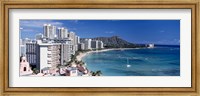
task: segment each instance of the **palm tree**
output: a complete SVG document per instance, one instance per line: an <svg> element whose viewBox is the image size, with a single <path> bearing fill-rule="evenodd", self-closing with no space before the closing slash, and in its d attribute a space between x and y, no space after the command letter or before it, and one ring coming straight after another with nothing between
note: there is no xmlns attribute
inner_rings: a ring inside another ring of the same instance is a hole
<svg viewBox="0 0 200 96"><path fill-rule="evenodd" d="M102 74L103 73L99 70L97 71L96 72L96 76L101 76Z"/></svg>
<svg viewBox="0 0 200 96"><path fill-rule="evenodd" d="M92 71L90 72L92 76L96 76L96 73Z"/></svg>
<svg viewBox="0 0 200 96"><path fill-rule="evenodd" d="M76 58L75 61L75 63L78 64L80 63L80 60L79 62Z"/></svg>
<svg viewBox="0 0 200 96"><path fill-rule="evenodd" d="M58 68L62 67L61 66L61 64L59 64L55 67Z"/></svg>
<svg viewBox="0 0 200 96"><path fill-rule="evenodd" d="M101 76L102 74L103 73L99 70L95 72L92 71L90 72L92 76Z"/></svg>
<svg viewBox="0 0 200 96"><path fill-rule="evenodd" d="M81 60L79 64L82 66L86 64L82 61Z"/></svg>
<svg viewBox="0 0 200 96"><path fill-rule="evenodd" d="M38 74L39 72L39 70L35 68L34 67L33 72L34 74Z"/></svg>
<svg viewBox="0 0 200 96"><path fill-rule="evenodd" d="M63 64L66 65L67 65L67 64L66 60L63 60Z"/></svg>

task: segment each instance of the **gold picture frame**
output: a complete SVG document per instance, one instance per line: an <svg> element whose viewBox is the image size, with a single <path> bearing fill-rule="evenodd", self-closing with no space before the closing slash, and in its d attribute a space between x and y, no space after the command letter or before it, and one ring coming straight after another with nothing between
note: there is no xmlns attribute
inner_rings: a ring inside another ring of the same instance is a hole
<svg viewBox="0 0 200 96"><path fill-rule="evenodd" d="M96 95L114 96L132 95L130 96L137 95L150 95L155 96L166 95L195 96L200 96L200 87L200 67L199 62L200 64L199 57L200 53L199 52L200 47L199 40L200 42L199 21L199 5L200 1L196 0L168 1L164 0L164 1L155 1L147 0L149 1L126 0L125 1L119 0L103 0L91 1L93 0L75 1L71 0L67 1L57 0L59 1L43 0L45 1L36 0L30 1L10 0L12 1L5 0L1 0L1 26L0 39L1 43L0 52L0 59L1 63L0 65L1 71L0 75L1 81L1 95L7 96L25 95L23 94L32 95L62 95L66 96L67 95L71 96L82 95L87 95L91 96ZM191 17L192 23L192 64L192 88L180 88L182 87L176 88L135 88L17 88L9 87L9 72L8 74L9 66L9 49L8 43L9 41L9 23L8 25L9 19L9 9L16 9L14 8L21 9L27 8L32 9L48 9L57 8L55 9L64 8L79 8L77 9L86 8L94 8L98 9L103 8L107 9L114 8L119 8L128 9L132 8L141 9L183 9L187 8L192 10L192 19Z"/></svg>

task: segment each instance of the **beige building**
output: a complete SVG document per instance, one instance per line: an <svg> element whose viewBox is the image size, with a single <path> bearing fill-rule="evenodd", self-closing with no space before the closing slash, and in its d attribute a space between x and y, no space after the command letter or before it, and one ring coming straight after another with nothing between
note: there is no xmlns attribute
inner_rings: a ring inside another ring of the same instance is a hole
<svg viewBox="0 0 200 96"><path fill-rule="evenodd" d="M28 43L27 46L27 50L26 55L28 59L29 62L30 60L30 64L34 66L36 68L40 70L40 72L44 72L44 70L52 69L56 69L57 66L61 64L62 65L64 65L71 60L71 55L74 54L73 45L71 41L72 40L64 39L54 39L54 41L49 41L45 42L41 40L37 40L37 42L35 43Z"/></svg>
<svg viewBox="0 0 200 96"><path fill-rule="evenodd" d="M30 63L32 65L36 68L41 72L43 72L44 68L46 71L46 69L51 68L55 69L59 63L60 64L61 64L60 57L61 59L60 52L60 44L44 43L43 44L41 40L38 40L37 43L31 43L27 44L27 51L26 53L27 59Z"/></svg>

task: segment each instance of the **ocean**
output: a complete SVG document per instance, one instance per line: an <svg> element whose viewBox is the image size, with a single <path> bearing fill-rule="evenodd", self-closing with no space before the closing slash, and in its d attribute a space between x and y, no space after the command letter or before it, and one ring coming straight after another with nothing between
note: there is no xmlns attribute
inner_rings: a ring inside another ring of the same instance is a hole
<svg viewBox="0 0 200 96"><path fill-rule="evenodd" d="M164 45L158 45L160 46L155 46L155 48L148 48L134 49L120 50L104 51L106 52L91 53L84 57L83 60L87 65L87 67L90 71L94 71L101 70L103 76L180 76L180 46Z"/></svg>

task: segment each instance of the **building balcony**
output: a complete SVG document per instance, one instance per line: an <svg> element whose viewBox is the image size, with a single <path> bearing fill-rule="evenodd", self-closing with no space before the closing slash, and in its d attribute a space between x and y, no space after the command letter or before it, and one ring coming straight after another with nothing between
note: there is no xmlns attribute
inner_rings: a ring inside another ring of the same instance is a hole
<svg viewBox="0 0 200 96"><path fill-rule="evenodd" d="M51 51L52 49L53 48L48 48L48 51Z"/></svg>

